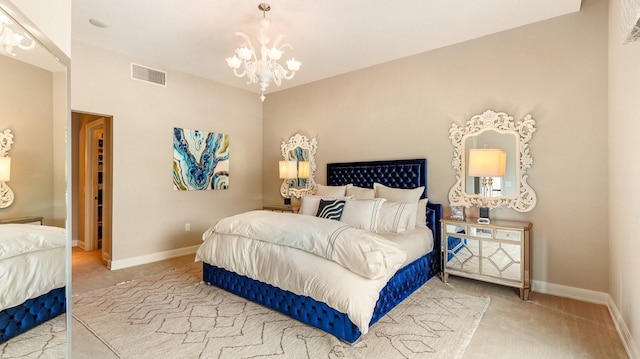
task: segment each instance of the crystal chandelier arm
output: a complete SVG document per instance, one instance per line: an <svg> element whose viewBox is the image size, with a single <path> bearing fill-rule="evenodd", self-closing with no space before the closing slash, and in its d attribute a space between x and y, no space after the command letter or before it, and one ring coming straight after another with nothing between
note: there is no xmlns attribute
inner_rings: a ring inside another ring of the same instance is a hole
<svg viewBox="0 0 640 359"><path fill-rule="evenodd" d="M245 43L241 44L241 48L239 48L236 51L237 54L242 47L243 46L247 46L251 53L251 57L249 58L245 59L241 57L240 58L245 61L247 61L251 59L252 58L254 61L257 60L255 50L249 37L249 36L242 32L236 32L235 35L242 37L245 41Z"/></svg>
<svg viewBox="0 0 640 359"><path fill-rule="evenodd" d="M239 73L237 68L233 68L233 72L235 76L240 78L244 77L247 73L243 66L243 69L241 73Z"/></svg>

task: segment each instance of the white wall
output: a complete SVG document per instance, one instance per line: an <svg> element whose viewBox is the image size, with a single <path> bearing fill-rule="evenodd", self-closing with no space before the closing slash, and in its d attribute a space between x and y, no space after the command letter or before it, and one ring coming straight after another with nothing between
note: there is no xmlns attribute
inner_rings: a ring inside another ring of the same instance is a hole
<svg viewBox="0 0 640 359"><path fill-rule="evenodd" d="M157 65L80 43L73 42L73 63L71 87L72 110L113 116L113 178L112 269L156 260L179 253L199 244L204 231L222 217L257 208L261 206L262 166L262 106L255 94L218 84L205 79L163 68ZM173 131L176 127L230 134L230 190L176 192L172 187ZM130 79L130 65L131 61L168 72L167 88ZM191 232L184 232L185 223L191 223Z"/></svg>
<svg viewBox="0 0 640 359"><path fill-rule="evenodd" d="M640 236L638 232L640 225L640 193L636 189L640 181L640 162L636 158L640 152L640 41L623 45L623 35L621 29L621 0L611 0L609 7L609 190L610 209L609 224L610 253L609 258L610 265L609 290L615 311L615 316L625 323L622 329L632 358L640 358L640 352L638 348L640 344L640 290L638 275L640 268L638 257L640 253Z"/></svg>
<svg viewBox="0 0 640 359"><path fill-rule="evenodd" d="M270 94L264 104L264 203L280 203L276 163L280 156L280 141L298 132L318 139L317 183L325 183L325 164L331 162L427 157L428 161L429 199L448 205L448 192L455 180L451 162L453 147L448 137L451 123L462 124L473 115L489 109L506 112L520 119L529 112L534 116L538 129L530 143L534 163L529 172L529 182L538 193L538 205L532 212L521 214L505 209L492 211L493 217L530 220L533 224L532 259L534 289L605 302L608 288L607 187L607 3L603 0L584 1L581 12L553 19L295 88Z"/></svg>

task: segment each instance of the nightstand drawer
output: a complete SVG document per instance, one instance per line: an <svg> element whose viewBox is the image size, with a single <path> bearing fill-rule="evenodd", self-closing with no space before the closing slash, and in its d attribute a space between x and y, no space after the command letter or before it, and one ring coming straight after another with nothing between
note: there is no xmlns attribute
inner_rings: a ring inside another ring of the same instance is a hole
<svg viewBox="0 0 640 359"><path fill-rule="evenodd" d="M466 226L464 225L450 224L446 224L445 229L447 233L461 234L465 234L466 232Z"/></svg>
<svg viewBox="0 0 640 359"><path fill-rule="evenodd" d="M471 226L469 229L470 235L476 237L489 238L493 238L493 230L492 228Z"/></svg>
<svg viewBox="0 0 640 359"><path fill-rule="evenodd" d="M517 241L521 241L522 237L522 232L520 231L509 230L503 229L496 229L496 239L511 240Z"/></svg>

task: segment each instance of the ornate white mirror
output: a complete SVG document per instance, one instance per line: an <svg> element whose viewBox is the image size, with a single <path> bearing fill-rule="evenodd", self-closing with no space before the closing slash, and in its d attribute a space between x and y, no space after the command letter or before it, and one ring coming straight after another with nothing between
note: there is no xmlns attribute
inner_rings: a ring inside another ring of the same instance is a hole
<svg viewBox="0 0 640 359"><path fill-rule="evenodd" d="M315 193L316 183L314 179L316 170L315 158L317 147L317 140L314 138L310 139L303 135L297 133L286 142L283 140L281 143L281 150L283 161L296 161L296 177L284 178L280 190L281 195L286 198L290 196L300 198L306 193Z"/></svg>
<svg viewBox="0 0 640 359"><path fill-rule="evenodd" d="M483 113L473 116L461 127L454 123L451 128L449 137L454 147L452 166L456 173L456 181L449 193L449 201L452 206L459 206L470 207L475 205L480 207L484 205L490 208L505 206L520 212L527 212L533 209L537 202L536 194L527 182L528 175L526 173L533 163L528 144L535 130L535 121L529 113L520 121L516 123L511 115L501 112L488 110ZM484 201L479 178L467 175L468 169L469 150L482 148L489 149L500 149L506 152L506 163L504 176L493 178L493 184L491 192Z"/></svg>

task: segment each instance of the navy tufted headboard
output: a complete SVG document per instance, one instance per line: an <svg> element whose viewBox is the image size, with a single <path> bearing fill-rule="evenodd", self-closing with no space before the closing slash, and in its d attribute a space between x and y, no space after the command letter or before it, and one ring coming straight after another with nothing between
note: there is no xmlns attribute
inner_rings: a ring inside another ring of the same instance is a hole
<svg viewBox="0 0 640 359"><path fill-rule="evenodd" d="M427 197L428 190L427 183L427 159L409 159L407 160L375 161L361 162L337 163L331 163L327 164L327 185L339 186L340 185L352 184L359 187L372 188L375 181L389 187L408 189L423 186L426 188L421 198ZM440 224L443 213L442 205L429 201L427 205L427 224L434 234L434 249L438 254L440 250L441 229Z"/></svg>
<svg viewBox="0 0 640 359"><path fill-rule="evenodd" d="M377 182L389 187L407 189L425 186L425 193L423 193L422 198L426 198L427 180L427 163L426 159L412 159L410 160L378 161L343 163L331 163L327 164L327 184L336 186L350 184L360 187L369 188L373 188L373 183Z"/></svg>

